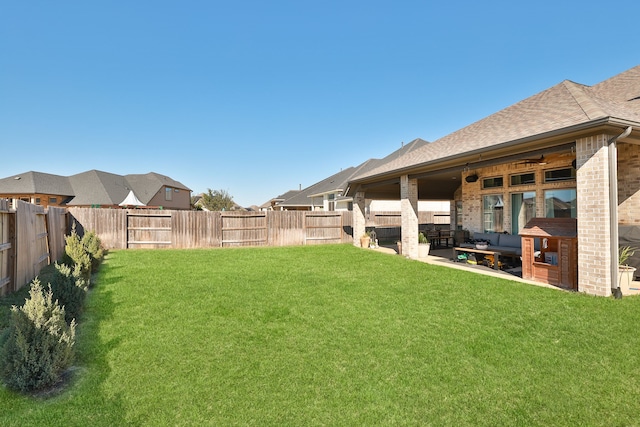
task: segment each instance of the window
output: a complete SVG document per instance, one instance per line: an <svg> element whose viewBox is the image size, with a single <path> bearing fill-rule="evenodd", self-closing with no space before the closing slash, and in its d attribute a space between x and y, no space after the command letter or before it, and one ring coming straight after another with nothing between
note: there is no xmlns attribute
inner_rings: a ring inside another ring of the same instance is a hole
<svg viewBox="0 0 640 427"><path fill-rule="evenodd" d="M49 204L53 204L57 203L57 198L55 197L50 197L49 200Z"/></svg>
<svg viewBox="0 0 640 427"><path fill-rule="evenodd" d="M572 168L564 168L566 169L545 170L545 182L552 182L572 180L576 180L576 170Z"/></svg>
<svg viewBox="0 0 640 427"><path fill-rule="evenodd" d="M35 203L36 205L40 205L41 204L41 200L38 196L36 199L35 197Z"/></svg>
<svg viewBox="0 0 640 427"><path fill-rule="evenodd" d="M504 204L502 195L488 195L483 197L483 223L484 232L493 232L502 233L503 231Z"/></svg>
<svg viewBox="0 0 640 427"><path fill-rule="evenodd" d="M558 190L549 190L545 191L545 209L547 218L576 218L577 216L576 189L562 189Z"/></svg>
<svg viewBox="0 0 640 427"><path fill-rule="evenodd" d="M512 224L511 234L515 235L519 233L529 221L536 216L535 200L536 196L536 192L525 192L521 193L513 193L511 196Z"/></svg>
<svg viewBox="0 0 640 427"><path fill-rule="evenodd" d="M535 184L535 174L533 173L525 173L527 174L511 175L510 178L510 185L513 186L532 184Z"/></svg>
<svg viewBox="0 0 640 427"><path fill-rule="evenodd" d="M335 194L329 194L328 197L328 211L335 211Z"/></svg>
<svg viewBox="0 0 640 427"><path fill-rule="evenodd" d="M165 200L170 201L172 200L172 190L174 190L170 187L166 187L165 190Z"/></svg>
<svg viewBox="0 0 640 427"><path fill-rule="evenodd" d="M495 177L493 178L487 178L483 180L483 188L499 188L503 186L503 177Z"/></svg>

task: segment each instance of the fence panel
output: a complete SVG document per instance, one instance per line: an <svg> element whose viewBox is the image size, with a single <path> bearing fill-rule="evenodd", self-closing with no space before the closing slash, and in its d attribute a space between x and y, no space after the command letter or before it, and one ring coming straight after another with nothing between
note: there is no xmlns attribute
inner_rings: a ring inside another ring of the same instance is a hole
<svg viewBox="0 0 640 427"><path fill-rule="evenodd" d="M172 248L199 248L220 247L221 243L220 239L221 233L221 212L196 211L172 211Z"/></svg>
<svg viewBox="0 0 640 427"><path fill-rule="evenodd" d="M267 212L253 213L249 212L245 213L229 213L223 212L221 215L221 231L222 235L221 242L222 247L239 246L262 246L268 244L267 219Z"/></svg>
<svg viewBox="0 0 640 427"><path fill-rule="evenodd" d="M304 244L304 219L306 211L268 211L269 245L274 246L291 246Z"/></svg>
<svg viewBox="0 0 640 427"><path fill-rule="evenodd" d="M305 244L336 243L341 243L343 226L342 222L343 214L340 212L306 212L305 219Z"/></svg>
<svg viewBox="0 0 640 427"><path fill-rule="evenodd" d="M126 237L127 239L127 210L115 209L81 208L67 208L70 215L69 221L76 224L79 234L83 234L84 230L93 231L98 235L105 248L110 249L125 249L127 246Z"/></svg>
<svg viewBox="0 0 640 427"><path fill-rule="evenodd" d="M49 240L49 245L50 257L52 261L61 260L64 253L65 241L64 237L67 232L67 214L66 209L58 207L48 207L46 214L47 214L47 228Z"/></svg>
<svg viewBox="0 0 640 427"><path fill-rule="evenodd" d="M46 218L43 207L16 200L16 247L15 251L16 263L16 270L15 283L18 288L29 282L39 273L40 269L49 264L50 259L48 247L48 234L46 228Z"/></svg>
<svg viewBox="0 0 640 427"><path fill-rule="evenodd" d="M172 216L171 212L159 211L138 211L132 210L127 212L127 248L167 248L172 247Z"/></svg>
<svg viewBox="0 0 640 427"><path fill-rule="evenodd" d="M14 281L15 272L14 271L14 250L15 222L14 224L15 215L9 209L9 202L5 199L0 199L0 295L4 295L12 290L12 284Z"/></svg>
<svg viewBox="0 0 640 427"><path fill-rule="evenodd" d="M292 211L235 212L179 211L160 210L152 211L135 209L131 210L109 209L69 208L70 220L76 222L80 233L86 230L93 230L101 239L107 249L144 248L196 248L242 246L277 246L300 245L311 242L315 243L343 243L352 242L352 211L326 212Z"/></svg>

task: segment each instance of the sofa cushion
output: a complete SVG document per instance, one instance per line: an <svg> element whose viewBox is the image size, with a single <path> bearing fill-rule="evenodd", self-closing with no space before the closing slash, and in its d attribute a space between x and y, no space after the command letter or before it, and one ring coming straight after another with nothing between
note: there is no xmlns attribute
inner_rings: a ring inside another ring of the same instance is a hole
<svg viewBox="0 0 640 427"><path fill-rule="evenodd" d="M521 246L521 238L519 235L515 235L501 234L500 236L498 245L500 246L515 247L520 248Z"/></svg>
<svg viewBox="0 0 640 427"><path fill-rule="evenodd" d="M499 243L500 234L496 233L474 233L473 237L475 241L486 241L492 246L497 246Z"/></svg>

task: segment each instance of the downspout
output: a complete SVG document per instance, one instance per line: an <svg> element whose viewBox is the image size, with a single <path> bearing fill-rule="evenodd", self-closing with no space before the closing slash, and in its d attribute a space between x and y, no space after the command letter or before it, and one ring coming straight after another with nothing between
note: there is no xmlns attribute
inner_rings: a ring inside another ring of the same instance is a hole
<svg viewBox="0 0 640 427"><path fill-rule="evenodd" d="M630 125L623 133L618 136L613 138L608 141L609 195L610 225L610 249L612 289L615 289L615 294L618 299L622 295L619 291L618 268L619 257L618 248L619 244L618 221L618 187L617 164L617 141L622 138L627 138L633 129Z"/></svg>

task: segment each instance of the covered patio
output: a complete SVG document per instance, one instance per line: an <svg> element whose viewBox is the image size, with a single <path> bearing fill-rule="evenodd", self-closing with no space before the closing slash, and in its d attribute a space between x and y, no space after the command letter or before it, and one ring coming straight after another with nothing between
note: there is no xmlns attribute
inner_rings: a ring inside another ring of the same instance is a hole
<svg viewBox="0 0 640 427"><path fill-rule="evenodd" d="M451 200L451 230L468 230L472 237L474 233L501 233L517 235L531 218L577 218L577 263L578 291L608 297L618 286L618 227L622 225L640 225L640 100L640 65L593 86L582 85L566 80L555 86L438 140L424 145L356 177L350 183L349 191L354 201L354 237L362 234L365 226L364 207L366 198L400 200L402 216L402 252L408 257L417 259L419 226L417 218L417 200Z"/></svg>

